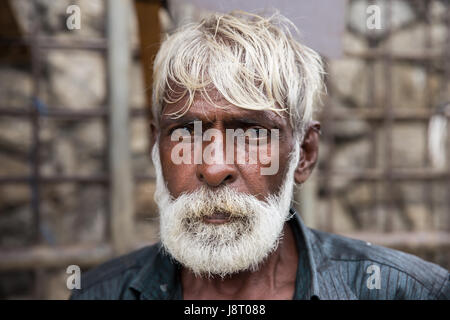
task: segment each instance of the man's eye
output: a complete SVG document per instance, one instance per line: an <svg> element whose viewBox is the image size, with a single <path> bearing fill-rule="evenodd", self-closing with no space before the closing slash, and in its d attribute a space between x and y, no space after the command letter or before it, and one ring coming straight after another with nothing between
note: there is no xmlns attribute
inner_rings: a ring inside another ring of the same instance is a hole
<svg viewBox="0 0 450 320"><path fill-rule="evenodd" d="M173 135L175 134L184 136L189 135L193 135L194 131L194 127L190 125L182 125L184 126L180 126L172 128L169 132L172 136Z"/></svg>
<svg viewBox="0 0 450 320"><path fill-rule="evenodd" d="M182 126L181 129L192 134L194 133L194 126L192 125L184 125L186 126Z"/></svg>
<svg viewBox="0 0 450 320"><path fill-rule="evenodd" d="M267 137L267 129L259 127L253 127L248 129L247 130L246 135L251 139L260 139L266 137Z"/></svg>

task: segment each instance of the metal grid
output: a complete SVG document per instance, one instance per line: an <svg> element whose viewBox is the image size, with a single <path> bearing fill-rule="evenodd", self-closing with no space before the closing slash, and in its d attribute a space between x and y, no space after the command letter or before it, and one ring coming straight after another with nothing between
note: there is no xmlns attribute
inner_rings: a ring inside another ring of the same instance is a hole
<svg viewBox="0 0 450 320"><path fill-rule="evenodd" d="M422 182L425 196L430 213L433 211L432 194L432 182L439 181L446 182L448 193L450 195L450 168L447 163L447 170L437 170L431 167L428 152L428 139L425 137L425 153L422 168L393 168L393 127L400 122L417 122L428 123L436 111L432 109L437 105L438 101L431 95L429 77L433 67L436 63L441 64L445 71L440 88L440 98L446 97L448 85L450 78L450 10L446 11L445 23L447 34L445 53L437 54L428 50L432 46L430 8L433 0L417 0L412 3L417 7L426 26L422 42L424 50L422 54L411 53L405 54L393 53L388 45L379 46L380 42L376 35L368 35L369 51L359 53L351 52L345 52L346 56L361 59L365 61L369 69L373 71L376 62L382 62L384 83L385 90L381 108L374 105L368 105L364 108L352 109L351 113L340 114L333 107L333 103L327 103L322 119L324 126L324 139L327 145L329 155L333 155L336 148L335 137L333 130L335 123L344 120L364 120L370 123L372 129L370 134L371 146L371 156L369 160L369 168L359 169L334 169L333 164L333 157L329 156L324 169L319 176L325 186L325 193L328 200L326 223L320 226L324 230L333 232L337 229L333 220L333 205L334 191L331 185L332 179L344 177L349 178L354 182L370 182L372 186L372 210L371 219L375 219L378 213L376 209L379 205L377 184L382 184L386 191L387 198L385 202L388 207L394 205L394 197L393 186L398 183L416 181ZM415 109L395 108L392 99L392 69L394 62L411 63L416 63L424 66L427 82L425 93L427 109ZM424 233L419 237L412 233L397 235L392 234L392 215L387 214L384 223L384 233L357 233L350 236L384 245L402 248L430 248L434 245L446 250L450 249L450 220L449 218L443 232ZM384 167L379 168L376 163L377 153L377 141L374 128L382 128L385 135L383 142L385 157ZM386 0L386 9L383 16L386 21L384 39L388 39L392 31L392 0ZM374 72L367 72L368 82L367 102L373 103L375 91L376 81ZM447 202L448 213L450 216L450 196ZM328 95L333 95L332 88L328 85ZM450 159L450 153L447 149L447 159ZM369 1L368 4L375 4L375 1ZM447 145L450 146L450 139L447 139ZM450 120L450 113L445 116Z"/></svg>
<svg viewBox="0 0 450 320"><path fill-rule="evenodd" d="M74 263L84 267L94 265L113 256L115 251L110 244L111 238L107 239L104 245L92 247L88 246L75 246L58 248L41 245L39 228L41 214L40 210L41 188L43 184L77 183L100 184L109 190L110 175L68 176L57 175L51 176L43 176L40 170L39 152L41 147L39 137L41 118L59 119L66 121L78 121L100 117L104 123L104 130L108 131L109 110L108 106L82 111L70 111L63 108L51 108L44 114L40 113L33 101L29 106L21 109L0 106L0 117L15 117L28 119L32 124L31 176L8 176L0 177L0 184L29 184L32 196L31 206L34 219L35 246L12 252L4 251L0 252L0 271L35 269L37 277L35 288L39 297L39 288L46 268L63 267ZM347 53L348 56L364 59L373 68L375 61L383 61L385 68L385 80L388 89L382 110L372 107L355 110L350 116L356 119L363 119L384 128L386 135L384 143L387 160L385 167L379 169L373 161L370 168L357 170L338 170L333 168L332 157L327 162L326 169L319 177L328 181L336 177L351 177L353 181L383 182L388 191L394 183L401 181L424 181L426 187L427 182L440 180L448 182L448 194L450 194L450 168L444 172L428 168L428 156L424 160L425 167L418 169L393 169L392 164L392 128L397 122L428 121L433 114L433 110L414 110L394 108L390 89L392 81L392 61L419 62L425 64L428 75L432 67L432 61L441 61L445 66L445 79L441 89L444 90L450 78L450 12L448 9L446 21L448 39L446 51L441 57L425 52L420 55L412 54L394 55L386 48L380 49L376 48L376 38L369 42L374 46L372 51L364 53ZM107 38L71 41L70 43L40 35L39 15L35 14L36 19L33 24L32 34L21 39L0 39L0 46L28 46L31 51L31 66L33 82L33 97L37 98L39 94L41 62L40 57L44 50L70 50L75 49L100 51L107 58ZM329 147L329 155L336 149L333 131L333 123L337 121L348 120L349 114L342 115L334 110L330 103L323 118L324 128L324 138ZM450 233L438 235L425 235L422 245L431 245L450 246ZM328 187L327 194L329 205L327 224L321 228L331 231L335 230L333 219L333 189ZM392 240L385 245L400 246L411 241L415 234L388 238ZM387 238L383 235L376 235L372 238L368 235L360 234L361 239L372 239L381 243ZM131 111L131 117L147 117L147 113L140 109ZM136 183L155 179L151 176L141 175L134 177ZM425 11L427 17L430 1L416 1ZM109 153L108 148L115 142L107 141L105 152L105 167L109 168L106 157ZM430 46L429 21L424 42L426 47ZM368 90L368 101L373 101L374 90ZM373 135L372 155L376 155L377 149ZM368 75L372 88L375 82L373 73ZM433 102L427 86L429 100L427 104L433 107ZM390 221L386 220L386 230L389 231ZM390 19L391 13L390 5L386 16ZM450 213L450 196L447 207ZM374 195L378 191L374 185ZM430 188L425 187L426 192L430 192ZM333 94L330 87L329 94Z"/></svg>
<svg viewBox="0 0 450 320"><path fill-rule="evenodd" d="M114 141L110 141L108 133L111 120L111 111L109 105L77 111L67 110L64 106L54 107L50 106L43 114L37 106L40 89L42 63L41 58L46 50L92 50L102 53L105 62L108 58L108 40L107 35L97 39L79 39L67 41L41 35L39 14L35 12L31 35L27 35L22 38L0 38L0 47L9 48L17 46L24 46L29 48L31 53L32 96L30 100L30 105L19 108L12 108L6 105L0 105L0 117L9 117L27 119L32 124L32 141L30 153L31 175L0 176L0 185L23 184L28 184L31 191L31 208L33 219L33 246L14 250L0 249L0 271L34 270L35 275L34 296L40 298L45 296L42 285L46 276L46 270L52 268L64 268L74 263L82 267L93 266L112 257L118 253L113 243L121 242L120 235L111 232L112 225L117 224L110 212L110 180L108 156L110 152L110 148L114 146ZM106 229L106 238L104 243L100 245L51 246L44 244L40 231L41 217L42 188L46 185L63 183L80 184L101 184L108 194L107 200L104 206L107 210L105 220L109 224ZM40 166L41 161L39 156L41 151L40 131L42 119L51 119L63 121L81 121L91 119L102 119L106 140L103 162L106 170L106 174L76 175L43 175ZM129 116L133 118L142 117L148 118L148 111L144 109L132 109ZM134 183L153 181L154 177L147 174L139 174L134 176ZM106 80L110 76L108 67L106 69ZM109 97L109 85L105 95Z"/></svg>

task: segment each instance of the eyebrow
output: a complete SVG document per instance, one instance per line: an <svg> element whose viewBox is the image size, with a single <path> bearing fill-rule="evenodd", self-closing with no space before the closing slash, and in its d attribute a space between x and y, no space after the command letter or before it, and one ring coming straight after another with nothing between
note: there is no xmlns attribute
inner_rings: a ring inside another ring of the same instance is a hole
<svg viewBox="0 0 450 320"><path fill-rule="evenodd" d="M198 117L194 116L190 116L188 115L186 116L178 117L174 118L170 117L162 117L161 122L163 122L167 125L177 124L184 123L182 124L191 123L197 121L202 121L203 123L203 120Z"/></svg>
<svg viewBox="0 0 450 320"><path fill-rule="evenodd" d="M271 120L273 119L261 119L243 118L237 118L235 119L231 119L223 121L227 124L231 124L235 123L247 125L263 125L272 124L273 126L278 128L281 125L276 121Z"/></svg>
<svg viewBox="0 0 450 320"><path fill-rule="evenodd" d="M265 110L261 110L264 114L260 113L259 115L254 113L250 114L242 115L235 117L231 116L229 119L226 118L222 121L226 124L238 123L250 125L259 125L263 124L267 125L270 124L275 127L280 128L283 126L280 119L273 115L268 113L269 111ZM168 114L163 114L161 121L167 126L175 124L184 124L191 123L195 121L201 121L204 123L213 123L204 113L198 113L194 112L189 115L189 112L184 115L180 117L172 117Z"/></svg>

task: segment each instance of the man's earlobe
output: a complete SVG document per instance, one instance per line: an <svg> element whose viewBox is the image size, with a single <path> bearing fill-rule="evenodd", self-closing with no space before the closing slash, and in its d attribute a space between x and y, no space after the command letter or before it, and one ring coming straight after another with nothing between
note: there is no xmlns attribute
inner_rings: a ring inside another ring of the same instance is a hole
<svg viewBox="0 0 450 320"><path fill-rule="evenodd" d="M302 143L300 153L300 159L297 167L294 174L295 182L298 184L302 184L308 179L312 172L317 162L318 158L319 141L320 131L320 123L315 121L310 125L306 131L305 136Z"/></svg>

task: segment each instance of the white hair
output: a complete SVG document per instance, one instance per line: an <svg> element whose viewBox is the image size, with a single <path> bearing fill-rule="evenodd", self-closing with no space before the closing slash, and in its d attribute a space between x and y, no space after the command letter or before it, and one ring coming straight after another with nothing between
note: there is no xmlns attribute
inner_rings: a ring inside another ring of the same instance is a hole
<svg viewBox="0 0 450 320"><path fill-rule="evenodd" d="M288 19L278 13L265 17L240 11L227 14L214 14L198 23L187 25L177 30L164 41L154 61L152 111L156 125L159 126L159 118L165 103L174 103L187 97L185 105L173 116L182 116L190 107L197 92L215 106L207 91L214 88L231 104L245 109L258 110L271 110L278 113L282 110L288 112L292 128L297 136L303 137L305 128L312 121L314 100L323 87L322 77L324 72L320 56L314 51L295 40L290 30L298 31Z"/></svg>

